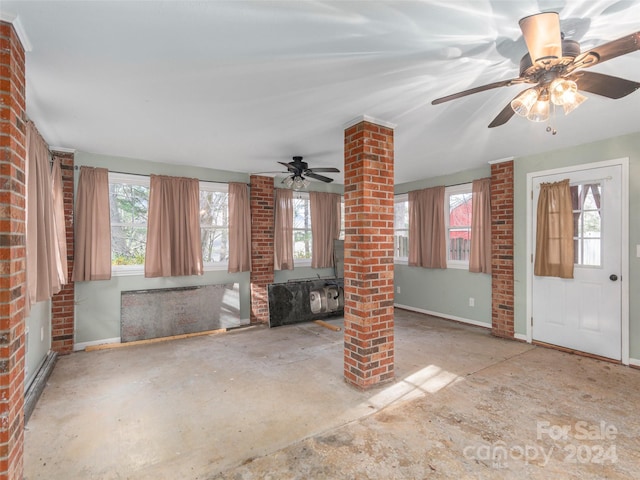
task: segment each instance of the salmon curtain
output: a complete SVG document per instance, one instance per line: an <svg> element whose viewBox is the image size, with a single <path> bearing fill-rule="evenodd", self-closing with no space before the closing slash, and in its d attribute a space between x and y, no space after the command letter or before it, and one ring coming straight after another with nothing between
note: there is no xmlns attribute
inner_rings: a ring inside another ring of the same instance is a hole
<svg viewBox="0 0 640 480"><path fill-rule="evenodd" d="M54 202L52 192L52 182L50 170L50 156L48 146L37 130L33 123L28 122L26 129L26 181L27 185L26 194L26 260L27 282L27 300L26 304L27 312L34 303L47 300L60 291L63 281L59 274L61 267L60 262L60 255L56 233Z"/></svg>
<svg viewBox="0 0 640 480"><path fill-rule="evenodd" d="M275 215L274 238L274 270L294 270L293 247L293 191L286 189L275 189Z"/></svg>
<svg viewBox="0 0 640 480"><path fill-rule="evenodd" d="M565 179L559 182L541 184L537 208L537 219L536 240L534 274L538 276L547 276L565 278L573 278L574 258L574 235L572 201L569 180Z"/></svg>
<svg viewBox="0 0 640 480"><path fill-rule="evenodd" d="M200 223L199 179L151 175L150 180L147 237L145 260L145 277L160 277L198 275L203 275L203 266Z"/></svg>
<svg viewBox="0 0 640 480"><path fill-rule="evenodd" d="M332 193L316 192L309 192L312 236L312 260L311 264L312 268L330 268L334 266L334 240L338 239L340 235L341 218L340 205L341 198L339 194Z"/></svg>
<svg viewBox="0 0 640 480"><path fill-rule="evenodd" d="M81 166L76 196L75 229L75 245L74 268L72 277L74 281L109 280L111 276L111 237L108 174L108 169Z"/></svg>
<svg viewBox="0 0 640 480"><path fill-rule="evenodd" d="M251 270L251 222L249 192L247 184L237 183L229 183L229 190L228 216L229 220L229 255L228 272L233 273Z"/></svg>
<svg viewBox="0 0 640 480"><path fill-rule="evenodd" d="M469 271L479 273L491 273L491 205L490 201L491 195L491 178L484 178L472 181L472 206L471 229L471 243L469 265Z"/></svg>
<svg viewBox="0 0 640 480"><path fill-rule="evenodd" d="M446 240L444 210L444 204L445 186L439 186L421 190L409 192L409 249L408 266L446 269Z"/></svg>

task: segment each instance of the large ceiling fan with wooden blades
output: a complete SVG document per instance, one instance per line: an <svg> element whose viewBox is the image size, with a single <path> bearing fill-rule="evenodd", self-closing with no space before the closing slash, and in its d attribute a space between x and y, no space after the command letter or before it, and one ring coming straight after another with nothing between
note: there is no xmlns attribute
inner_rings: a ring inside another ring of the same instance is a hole
<svg viewBox="0 0 640 480"><path fill-rule="evenodd" d="M304 188L309 185L307 178L318 180L327 183L333 182L333 179L323 175L320 175L319 172L324 173L338 173L341 171L334 167L329 167L309 168L308 163L303 161L303 156L293 156L291 162L277 162L286 167L288 172L292 174L283 180L284 184L297 190L298 189Z"/></svg>
<svg viewBox="0 0 640 480"><path fill-rule="evenodd" d="M640 32L633 33L581 53L579 42L565 38L560 29L559 15L555 12L546 12L522 18L519 22L528 51L521 60L519 77L483 85L433 100L431 104L436 105L487 90L519 84L529 84L533 85L520 93L498 114L488 126L492 128L505 124L515 113L532 121L541 122L548 120L551 109L562 107L566 115L587 99L580 91L588 92L612 99L625 97L640 88L640 82L583 70L595 65L640 49Z"/></svg>

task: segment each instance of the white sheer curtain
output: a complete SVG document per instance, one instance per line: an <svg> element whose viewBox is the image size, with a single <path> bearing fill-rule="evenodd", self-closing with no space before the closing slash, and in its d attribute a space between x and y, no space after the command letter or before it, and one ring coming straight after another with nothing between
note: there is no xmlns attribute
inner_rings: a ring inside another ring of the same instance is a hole
<svg viewBox="0 0 640 480"><path fill-rule="evenodd" d="M228 205L229 231L229 255L228 272L233 273L251 270L251 220L249 190L247 184L237 183L229 183L229 201Z"/></svg>
<svg viewBox="0 0 640 480"><path fill-rule="evenodd" d="M312 240L312 261L311 266L314 268L328 268L334 266L334 240L339 238L341 222L340 201L341 199L339 194L332 193L316 192L309 192L311 220Z"/></svg>
<svg viewBox="0 0 640 480"><path fill-rule="evenodd" d="M274 270L294 270L293 247L293 191L288 189L275 189L275 214L274 237Z"/></svg>

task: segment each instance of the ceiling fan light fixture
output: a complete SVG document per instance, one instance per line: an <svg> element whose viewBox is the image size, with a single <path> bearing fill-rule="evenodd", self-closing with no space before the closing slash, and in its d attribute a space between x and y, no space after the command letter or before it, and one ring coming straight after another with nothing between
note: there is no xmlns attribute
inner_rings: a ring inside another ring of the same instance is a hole
<svg viewBox="0 0 640 480"><path fill-rule="evenodd" d="M511 107L515 113L521 116L526 117L528 116L531 110L537 101L539 96L539 91L535 88L531 88L524 91L517 97L511 102Z"/></svg>
<svg viewBox="0 0 640 480"><path fill-rule="evenodd" d="M548 98L539 98L537 102L533 106L527 117L530 121L537 122L543 122L548 120L549 116L550 107L550 103Z"/></svg>
<svg viewBox="0 0 640 480"><path fill-rule="evenodd" d="M562 106L564 111L565 115L567 115L579 106L589 98L576 91L570 95Z"/></svg>
<svg viewBox="0 0 640 480"><path fill-rule="evenodd" d="M306 179L300 176L295 176L292 181L292 185L294 190L300 190L305 188L309 186L310 182Z"/></svg>
<svg viewBox="0 0 640 480"><path fill-rule="evenodd" d="M564 105L573 101L578 90L576 82L562 78L557 78L551 83L549 88L551 101L556 105Z"/></svg>

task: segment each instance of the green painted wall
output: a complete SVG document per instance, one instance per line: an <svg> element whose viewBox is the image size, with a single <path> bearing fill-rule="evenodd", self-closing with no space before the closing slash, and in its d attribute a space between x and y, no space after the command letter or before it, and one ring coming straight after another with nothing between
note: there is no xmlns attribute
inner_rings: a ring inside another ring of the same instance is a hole
<svg viewBox="0 0 640 480"><path fill-rule="evenodd" d="M28 340L26 344L26 365L25 386L30 385L49 352L51 347L51 301L48 300L32 304L30 314L25 318L26 326L29 330Z"/></svg>
<svg viewBox="0 0 640 480"><path fill-rule="evenodd" d="M515 331L522 334L526 333L526 291L527 287L526 268L526 204L527 200L526 179L528 173L621 158L629 158L629 268L630 358L640 359L640 297L637 293L640 287L640 259L636 255L636 245L640 243L640 132L601 141L569 148L557 150L538 155L518 158L514 162L515 174L514 183L515 197L514 208L516 213L514 237L515 285Z"/></svg>
<svg viewBox="0 0 640 480"><path fill-rule="evenodd" d="M397 305L433 312L445 316L491 325L491 275L467 272L467 270L451 268L445 270L410 267L405 264L396 264L394 273L395 301ZM403 184L395 186L395 194L402 194L410 191L442 185L449 186L473 181L473 180L490 176L490 166L482 168ZM469 307L469 298L474 298L475 307Z"/></svg>

